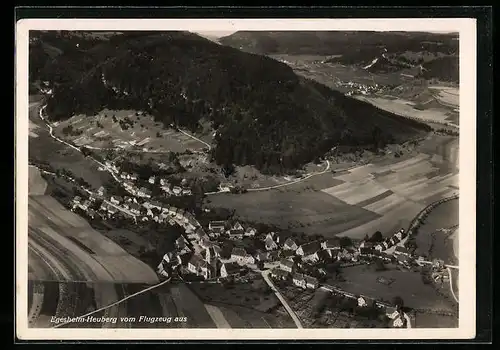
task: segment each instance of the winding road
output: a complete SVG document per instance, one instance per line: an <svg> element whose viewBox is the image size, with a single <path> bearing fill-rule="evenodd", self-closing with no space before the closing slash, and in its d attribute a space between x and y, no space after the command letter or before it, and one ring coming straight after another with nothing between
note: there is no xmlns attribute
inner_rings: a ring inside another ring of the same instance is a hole
<svg viewBox="0 0 500 350"><path fill-rule="evenodd" d="M453 279L452 272L450 268L451 267L447 267L447 269L449 276L449 284L452 295L454 299L458 304L459 302L459 301L454 291L453 283Z"/></svg>

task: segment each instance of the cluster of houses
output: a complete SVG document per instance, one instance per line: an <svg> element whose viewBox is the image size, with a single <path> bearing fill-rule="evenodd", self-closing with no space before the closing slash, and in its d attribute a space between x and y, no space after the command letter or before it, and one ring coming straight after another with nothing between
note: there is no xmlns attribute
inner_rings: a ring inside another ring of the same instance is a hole
<svg viewBox="0 0 500 350"><path fill-rule="evenodd" d="M350 96L354 94L359 94L366 95L370 93L375 93L379 91L380 90L380 86L378 84L370 85L363 84L350 81L346 82L338 82L335 84L339 87L349 88L349 91L345 95Z"/></svg>

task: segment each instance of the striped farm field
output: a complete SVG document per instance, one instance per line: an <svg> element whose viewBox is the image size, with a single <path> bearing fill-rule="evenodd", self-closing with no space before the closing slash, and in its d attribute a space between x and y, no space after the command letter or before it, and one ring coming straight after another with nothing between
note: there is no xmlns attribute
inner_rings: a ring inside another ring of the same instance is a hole
<svg viewBox="0 0 500 350"><path fill-rule="evenodd" d="M28 203L29 214L28 225L29 230L28 239L31 258L28 262L34 272L40 278L50 278L50 280L67 281L119 282L154 283L158 281L157 275L149 266L132 256L111 240L93 229L84 219L65 208L51 196L30 196Z"/></svg>
<svg viewBox="0 0 500 350"><path fill-rule="evenodd" d="M39 169L33 166L29 166L29 170L28 179L29 183L28 186L28 190L30 195L41 195L45 194L47 188L47 184L46 182L42 177L40 173Z"/></svg>

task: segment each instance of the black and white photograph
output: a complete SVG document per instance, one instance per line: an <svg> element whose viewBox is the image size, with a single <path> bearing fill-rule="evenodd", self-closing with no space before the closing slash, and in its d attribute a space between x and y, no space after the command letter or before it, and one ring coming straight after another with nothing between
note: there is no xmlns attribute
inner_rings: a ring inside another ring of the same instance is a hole
<svg viewBox="0 0 500 350"><path fill-rule="evenodd" d="M19 40L17 75L18 82L17 141L17 172L25 172L23 183L18 183L17 201L24 201L24 222L17 227L18 270L18 323L26 334L71 337L68 328L92 340L92 333L118 329L122 337L188 338L205 337L274 338L310 337L323 338L347 337L346 328L358 338L425 336L424 329L438 336L474 335L475 229L475 144L475 126L475 81L474 22L429 20L386 22L331 20L315 26L313 19L302 25L293 21L221 20L213 22L182 20L157 24L106 25L106 21L51 21L27 22ZM242 330L242 336L229 335L228 330Z"/></svg>

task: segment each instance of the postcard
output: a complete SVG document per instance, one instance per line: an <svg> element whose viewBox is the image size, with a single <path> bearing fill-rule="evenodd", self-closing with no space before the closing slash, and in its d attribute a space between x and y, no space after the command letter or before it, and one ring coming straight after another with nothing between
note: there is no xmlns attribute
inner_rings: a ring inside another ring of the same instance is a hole
<svg viewBox="0 0 500 350"><path fill-rule="evenodd" d="M19 339L66 340L116 340L433 339L469 339L475 336L476 56L476 22L472 19L62 19L20 19L16 29L16 328Z"/></svg>

